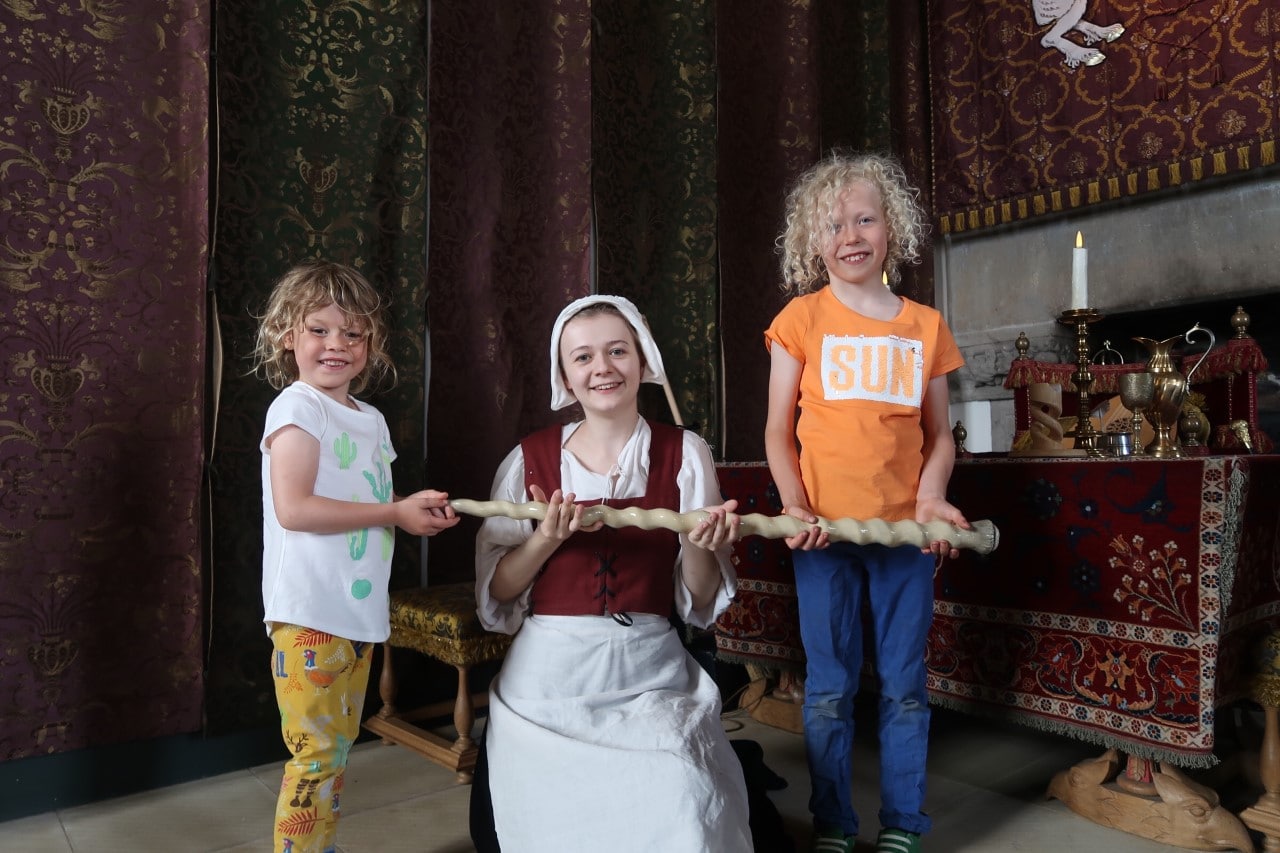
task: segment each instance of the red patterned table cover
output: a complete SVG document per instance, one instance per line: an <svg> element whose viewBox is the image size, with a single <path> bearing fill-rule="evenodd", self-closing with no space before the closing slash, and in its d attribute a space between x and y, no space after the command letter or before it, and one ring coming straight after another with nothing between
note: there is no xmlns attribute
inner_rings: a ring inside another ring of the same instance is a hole
<svg viewBox="0 0 1280 853"><path fill-rule="evenodd" d="M798 610L790 552L784 541L751 536L739 541L734 548L733 559L738 575L738 595L716 624L717 654L725 660L803 673L804 657L799 631ZM758 513L777 516L783 508L765 463L725 463L716 468L724 498L739 500L738 514Z"/></svg>
<svg viewBox="0 0 1280 853"><path fill-rule="evenodd" d="M1280 456L1212 456L1185 460L962 460L951 479L951 498L973 518L990 518L1001 529L1001 547L986 557L967 551L942 565L935 582L935 616L928 649L928 682L933 703L1024 724L1184 767L1212 765L1216 708L1248 695L1253 649L1280 621ZM740 596L716 627L721 655L794 670L802 664L793 586L784 545L781 565L774 556L739 560ZM721 469L722 489L729 498L748 494L746 468L734 473ZM776 498L764 468L763 504L776 510ZM739 544L739 553L752 553L749 539Z"/></svg>

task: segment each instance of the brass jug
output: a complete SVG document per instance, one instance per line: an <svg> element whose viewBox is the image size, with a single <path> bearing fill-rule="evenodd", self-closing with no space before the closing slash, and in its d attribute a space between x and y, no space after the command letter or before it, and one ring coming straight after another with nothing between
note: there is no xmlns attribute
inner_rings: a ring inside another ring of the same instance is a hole
<svg viewBox="0 0 1280 853"><path fill-rule="evenodd" d="M1155 433L1153 440L1146 446L1145 453L1161 459L1180 458L1184 455L1176 438L1176 428L1191 377L1215 345L1216 339L1212 332L1197 323L1184 334L1157 341L1143 336L1132 339L1146 347L1150 355L1147 370L1153 377L1154 392L1151 405L1147 412ZM1175 367L1171 352L1172 346L1182 339L1191 344L1193 334L1198 331L1207 334L1209 341L1208 348L1185 377Z"/></svg>

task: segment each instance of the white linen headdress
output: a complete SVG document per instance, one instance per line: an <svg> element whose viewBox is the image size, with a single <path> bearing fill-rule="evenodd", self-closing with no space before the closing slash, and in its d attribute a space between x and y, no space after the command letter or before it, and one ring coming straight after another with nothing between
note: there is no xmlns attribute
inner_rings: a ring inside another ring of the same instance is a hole
<svg viewBox="0 0 1280 853"><path fill-rule="evenodd" d="M556 412L575 403L576 399L566 385L560 367L560 342L565 324L584 309L593 305L604 304L614 306L628 322L634 331L646 364L640 381L665 385L666 377L661 355L646 322L634 304L624 297L598 294L579 298L564 308L556 320L551 335L550 354L551 409Z"/></svg>

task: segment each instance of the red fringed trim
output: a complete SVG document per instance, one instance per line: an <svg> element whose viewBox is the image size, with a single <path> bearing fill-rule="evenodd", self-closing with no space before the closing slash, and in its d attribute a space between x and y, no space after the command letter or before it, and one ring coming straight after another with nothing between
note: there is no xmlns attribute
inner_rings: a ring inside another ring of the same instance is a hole
<svg viewBox="0 0 1280 853"><path fill-rule="evenodd" d="M1223 346L1212 351L1204 362L1191 378L1193 384L1212 379L1249 372L1260 373L1267 370L1268 364L1265 355L1253 338L1232 338ZM1200 357L1199 353L1181 357L1181 365L1184 372L1193 368Z"/></svg>
<svg viewBox="0 0 1280 853"><path fill-rule="evenodd" d="M1261 373L1268 367L1264 353L1252 338L1241 339L1232 338L1224 345L1211 352L1191 378L1192 385L1247 372ZM1071 379L1076 369L1076 364L1042 362L1029 359L1013 359L1003 384L1006 389L1022 388L1040 382L1060 385L1067 392L1077 391ZM1092 393L1118 393L1118 375L1146 370L1146 363L1126 363L1128 364L1090 365L1090 371L1093 376ZM1179 363L1184 373L1194 367L1202 354L1194 353L1180 357Z"/></svg>
<svg viewBox="0 0 1280 853"><path fill-rule="evenodd" d="M1028 359L1016 359L1012 362L1004 383L1005 389L1017 389L1041 382L1060 385L1065 392L1073 392L1077 390L1072 380L1077 365L1073 364L1038 362ZM1144 362L1127 364L1091 365L1090 372L1093 377L1091 393L1119 393L1118 376L1147 369Z"/></svg>

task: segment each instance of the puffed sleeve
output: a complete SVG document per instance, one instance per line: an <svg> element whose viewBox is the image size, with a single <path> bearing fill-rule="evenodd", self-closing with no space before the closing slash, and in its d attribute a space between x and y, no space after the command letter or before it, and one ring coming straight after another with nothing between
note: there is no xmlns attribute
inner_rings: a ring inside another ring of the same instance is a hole
<svg viewBox="0 0 1280 853"><path fill-rule="evenodd" d="M496 516L485 518L477 535L475 563L477 614L485 629L513 635L520 627L528 610L531 586L515 599L508 602L500 602L490 597L489 586L500 560L506 553L522 544L534 533L533 521ZM497 470L491 491L491 499L522 503L529 500L524 487L524 461L522 449L518 444L506 457Z"/></svg>
<svg viewBox="0 0 1280 853"><path fill-rule="evenodd" d="M720 489L711 452L704 440L694 432L687 430L683 432L682 464L677 477L680 495L680 512L688 512L723 503L724 499ZM730 558L731 549L726 548L716 553L721 575L721 583L713 600L707 607L695 612L692 606L692 597L678 568L685 548L682 535L682 546L676 563L675 580L675 602L677 611L683 621L698 628L709 628L728 606L736 592L736 574Z"/></svg>

